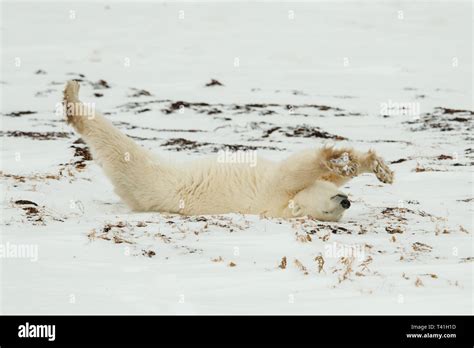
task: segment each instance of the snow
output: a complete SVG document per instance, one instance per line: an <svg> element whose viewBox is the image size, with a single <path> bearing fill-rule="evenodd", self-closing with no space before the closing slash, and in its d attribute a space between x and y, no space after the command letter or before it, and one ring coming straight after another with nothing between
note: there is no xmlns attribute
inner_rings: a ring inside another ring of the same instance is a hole
<svg viewBox="0 0 474 348"><path fill-rule="evenodd" d="M192 313L309 314L472 314L473 195L472 104L472 23L470 2L328 2L274 3L154 2L58 3L38 2L2 2L2 53L1 102L2 144L1 312L7 314L111 313L156 314ZM82 145L73 143L79 138L55 111L66 79L81 78L81 100L92 103L139 143L169 159L187 160L230 148L223 145L255 146L259 156L279 160L296 150L333 143L363 150L374 148L388 162L396 174L394 185L379 184L374 175L364 174L344 186L353 204L340 223L324 223L309 219L288 220L236 215L186 217L155 213L132 213L119 199L96 163L80 158ZM22 246L37 246L37 257L13 257L6 249ZM414 105L422 115L396 115L395 103ZM341 138L320 138L311 133L315 129ZM214 78L225 86L204 87ZM171 107L177 101L189 102L180 110ZM98 89L98 80L105 80L111 88ZM146 90L152 94L130 97L138 90ZM14 117L7 114L21 111L35 112ZM389 116L380 111L390 105Z"/></svg>

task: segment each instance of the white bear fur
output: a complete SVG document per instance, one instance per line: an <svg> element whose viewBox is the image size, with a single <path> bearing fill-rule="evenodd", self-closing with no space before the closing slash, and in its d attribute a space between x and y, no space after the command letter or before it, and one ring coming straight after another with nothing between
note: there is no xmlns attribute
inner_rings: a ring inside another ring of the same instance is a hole
<svg viewBox="0 0 474 348"><path fill-rule="evenodd" d="M102 167L105 173L115 187L115 191L128 206L135 211L154 211L189 215L230 213L259 214L271 217L281 217L286 218L309 215L321 220L338 221L345 210L333 197L341 193L337 188L356 175L365 172L374 172L382 182L392 182L393 174L373 151L363 154L351 149L337 150L327 147L299 152L278 163L258 157L257 166L251 166L247 163L219 163L216 158L201 159L187 163L171 163L150 153L116 128L103 116L98 113L86 112L78 98L79 84L75 81L68 81L64 94L64 102L68 121L84 139L91 149L93 157ZM347 157L341 162L342 155Z"/></svg>

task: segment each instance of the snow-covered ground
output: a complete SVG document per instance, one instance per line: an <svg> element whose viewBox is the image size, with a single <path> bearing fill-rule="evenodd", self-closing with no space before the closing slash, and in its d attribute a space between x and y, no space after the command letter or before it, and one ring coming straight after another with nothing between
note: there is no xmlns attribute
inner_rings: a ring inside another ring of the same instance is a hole
<svg viewBox="0 0 474 348"><path fill-rule="evenodd" d="M419 2L342 2L270 3L230 2L226 3L108 2L11 2L2 2L1 150L2 206L1 237L1 313L293 313L318 314L425 313L473 313L473 206L472 5L471 1ZM135 141L165 156L184 160L228 149L255 150L261 156L278 160L297 150L330 142L365 149L373 148L389 162L397 177L393 186L379 183L373 175L362 175L344 187L354 203L340 223L323 223L310 219L281 220L235 214L191 217L131 213L113 192L112 187L77 136L55 112L66 79L81 79L81 100L92 103ZM13 253L21 248L28 253L16 258ZM224 85L204 86L213 79Z"/></svg>

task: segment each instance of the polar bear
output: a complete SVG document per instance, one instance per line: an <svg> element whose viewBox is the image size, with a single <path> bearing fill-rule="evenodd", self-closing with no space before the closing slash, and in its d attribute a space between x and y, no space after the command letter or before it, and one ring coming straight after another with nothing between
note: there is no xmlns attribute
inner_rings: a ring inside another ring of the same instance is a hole
<svg viewBox="0 0 474 348"><path fill-rule="evenodd" d="M143 212L152 211L190 215L236 213L249 214L257 214L270 217L288 218L306 216L325 221L338 221L350 206L349 197L337 188L357 175L363 173L373 173L383 183L393 183L393 173L379 156L373 150L363 153L350 148L338 149L326 146L318 149L309 149L292 155L279 163L259 158L256 167L243 163L221 163L214 158L186 163L171 163L153 155L117 129L101 114L87 110L78 98L79 86L78 81L68 81L64 91L64 104L67 121L80 134L91 149L93 158L99 163L114 186L116 194L133 210Z"/></svg>

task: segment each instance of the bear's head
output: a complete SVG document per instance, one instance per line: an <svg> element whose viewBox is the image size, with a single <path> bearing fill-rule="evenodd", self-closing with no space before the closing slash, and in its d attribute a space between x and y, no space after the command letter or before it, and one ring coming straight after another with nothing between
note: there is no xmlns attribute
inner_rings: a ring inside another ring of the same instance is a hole
<svg viewBox="0 0 474 348"><path fill-rule="evenodd" d="M337 186L330 182L324 181L316 181L313 185L297 193L289 205L290 210L292 215L296 217L303 216L310 216L316 219L324 221L338 221L346 210L350 207L350 201L348 200L348 196L340 191Z"/></svg>

